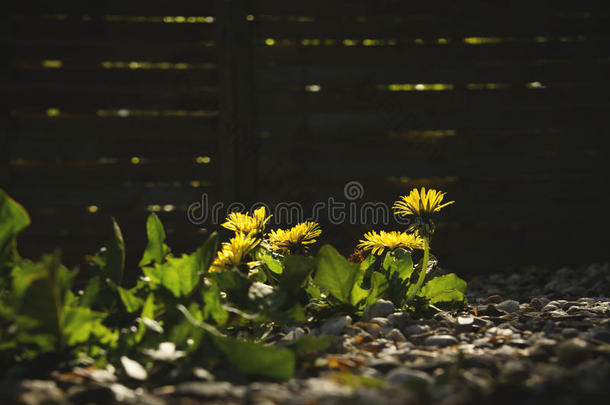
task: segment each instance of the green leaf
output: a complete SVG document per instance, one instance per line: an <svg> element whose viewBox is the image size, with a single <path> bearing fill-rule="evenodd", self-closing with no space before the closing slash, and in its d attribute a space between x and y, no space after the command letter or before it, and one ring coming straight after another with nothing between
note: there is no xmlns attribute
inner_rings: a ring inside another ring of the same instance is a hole
<svg viewBox="0 0 610 405"><path fill-rule="evenodd" d="M229 315L227 311L223 308L219 288L214 284L212 284L202 291L202 295L204 303L203 312L203 321L211 318L217 323L215 324L222 326L227 322Z"/></svg>
<svg viewBox="0 0 610 405"><path fill-rule="evenodd" d="M315 267L315 262L312 258L296 255L286 256L284 260L284 271L280 280L279 286L282 291L288 294L293 295L297 293L305 282Z"/></svg>
<svg viewBox="0 0 610 405"><path fill-rule="evenodd" d="M274 257L269 253L266 253L261 255L261 259L265 265L269 268L270 271L276 274L282 274L283 270L284 270L282 264L278 259Z"/></svg>
<svg viewBox="0 0 610 405"><path fill-rule="evenodd" d="M390 286L388 281L385 275L381 273L377 272L373 272L371 276L371 288L368 296L366 302L366 306L371 305L381 298L385 298L387 292Z"/></svg>
<svg viewBox="0 0 610 405"><path fill-rule="evenodd" d="M51 333L59 338L61 331L63 300L70 288L71 274L59 261L59 254L45 255L39 263L23 260L12 270L13 292L16 299L17 313L28 320L20 326L25 329L33 329L41 333Z"/></svg>
<svg viewBox="0 0 610 405"><path fill-rule="evenodd" d="M207 240L197 251L190 255L183 255L180 258L168 257L167 261L160 266L160 283L177 297L189 295L199 284L202 279L202 274L207 271L212 262L216 252L218 238L215 232Z"/></svg>
<svg viewBox="0 0 610 405"><path fill-rule="evenodd" d="M466 288L466 282L453 273L452 273L434 278L427 282L421 289L420 295L428 299L432 304L440 302L462 302L464 299Z"/></svg>
<svg viewBox="0 0 610 405"><path fill-rule="evenodd" d="M67 308L63 320L63 332L67 345L74 345L79 343L83 343L89 340L90 336L95 332L99 333L100 327L104 328L101 323L104 317L101 314L93 312L89 308L79 307L74 307L70 308Z"/></svg>
<svg viewBox="0 0 610 405"><path fill-rule="evenodd" d="M17 257L16 246L16 236L31 223L28 213L21 205L11 198L0 188L0 268L8 266L8 262L12 261Z"/></svg>
<svg viewBox="0 0 610 405"><path fill-rule="evenodd" d="M358 264L351 263L338 253L336 249L329 245L324 245L320 250L317 257L317 268L314 282L320 287L325 289L336 298L342 302L350 304L353 303L352 296L352 291L357 282L361 279L362 275Z"/></svg>
<svg viewBox="0 0 610 405"><path fill-rule="evenodd" d="M199 249L194 254L195 258L195 262L196 270L201 273L207 272L213 261L216 255L218 248L218 234L215 232L213 232Z"/></svg>
<svg viewBox="0 0 610 405"><path fill-rule="evenodd" d="M155 307L154 300L154 296L151 292L147 298L145 302L140 316L140 320L138 329L137 333L135 337L135 343L139 343L145 335L147 328L146 324L144 320L145 318L149 319L154 320L154 313Z"/></svg>
<svg viewBox="0 0 610 405"><path fill-rule="evenodd" d="M220 291L224 292L228 295L228 300L233 303L242 308L246 308L249 304L248 294L252 281L239 271L228 270L225 271L209 273L209 275L216 283Z"/></svg>
<svg viewBox="0 0 610 405"><path fill-rule="evenodd" d="M88 282L82 295L80 301L80 306L85 307L92 307L100 290L102 285L101 280L97 275Z"/></svg>
<svg viewBox="0 0 610 405"><path fill-rule="evenodd" d="M326 336L320 337L315 337L306 335L298 339L291 342L286 346L292 349L297 357L303 357L312 353L324 351L329 347L331 342L331 338Z"/></svg>
<svg viewBox="0 0 610 405"><path fill-rule="evenodd" d="M97 262L100 264L100 269L103 279L109 279L117 285L120 285L123 277L125 258L125 250L123 238L120 228L116 221L112 218L113 232L111 239L107 242L105 250L99 253Z"/></svg>
<svg viewBox="0 0 610 405"><path fill-rule="evenodd" d="M411 253L409 252L405 252L399 256L395 256L390 253L387 253L384 259L383 266L385 270L389 272L390 278L393 274L397 274L398 278L403 281L409 280L414 270L414 268Z"/></svg>
<svg viewBox="0 0 610 405"><path fill-rule="evenodd" d="M291 350L242 341L228 337L222 336L212 336L213 342L223 353L231 364L232 364L245 374L258 376L281 380L286 380L292 377L295 367L295 355Z"/></svg>
<svg viewBox="0 0 610 405"><path fill-rule="evenodd" d="M142 308L144 304L144 300L134 295L131 291L126 289L119 286L117 288L120 297L124 305L127 312L131 313L135 312L141 308Z"/></svg>
<svg viewBox="0 0 610 405"><path fill-rule="evenodd" d="M376 255L372 254L371 254L365 258L360 264L360 270L364 273L375 263L376 259Z"/></svg>
<svg viewBox="0 0 610 405"><path fill-rule="evenodd" d="M164 259L170 251L169 247L165 243L166 236L163 225L158 217L155 213L151 213L148 218L146 224L148 240L148 243L138 267L143 267L151 263L162 263Z"/></svg>

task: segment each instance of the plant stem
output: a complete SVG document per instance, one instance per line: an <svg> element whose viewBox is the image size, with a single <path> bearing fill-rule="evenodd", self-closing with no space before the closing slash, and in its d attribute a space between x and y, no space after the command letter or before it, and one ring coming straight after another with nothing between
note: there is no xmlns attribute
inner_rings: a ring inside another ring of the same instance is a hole
<svg viewBox="0 0 610 405"><path fill-rule="evenodd" d="M422 265L415 288L411 291L407 298L407 301L411 301L417 294L420 290L424 281L426 275L429 259L429 250L430 250L428 237L423 237L424 250L424 254L422 262Z"/></svg>

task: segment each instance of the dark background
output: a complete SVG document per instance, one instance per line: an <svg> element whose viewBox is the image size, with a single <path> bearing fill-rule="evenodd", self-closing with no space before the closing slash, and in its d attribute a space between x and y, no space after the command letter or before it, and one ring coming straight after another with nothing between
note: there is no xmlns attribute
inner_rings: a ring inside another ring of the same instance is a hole
<svg viewBox="0 0 610 405"><path fill-rule="evenodd" d="M61 246L68 264L78 264L86 253L94 253L111 233L110 217L114 215L124 231L129 264L136 264L145 245L145 219L150 211L157 211L168 231L169 244L179 253L195 249L215 224L193 225L186 218L186 208L206 193L212 201L268 202L295 201L302 203L306 213L316 201L344 200L343 187L349 181L361 182L365 194L355 202L380 201L390 204L413 187L425 186L445 190L457 203L441 212L433 249L445 266L466 273L498 271L534 264L552 268L608 260L608 122L609 14L602 1L379 1L182 0L157 2L133 1L19 3L2 16L1 33L6 63L2 65L2 108L0 142L0 186L27 208L34 224L21 236L20 251L31 258ZM335 244L347 255L366 229L397 229L398 225L349 224L332 226L323 220L323 241Z"/></svg>

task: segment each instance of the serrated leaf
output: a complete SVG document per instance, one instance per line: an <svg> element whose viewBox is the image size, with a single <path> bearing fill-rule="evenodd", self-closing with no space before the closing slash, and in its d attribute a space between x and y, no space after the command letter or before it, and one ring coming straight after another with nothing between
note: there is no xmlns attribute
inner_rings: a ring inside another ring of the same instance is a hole
<svg viewBox="0 0 610 405"><path fill-rule="evenodd" d="M270 271L276 274L282 274L284 270L282 264L279 260L268 253L266 253L261 255L261 258L264 264L268 267Z"/></svg>
<svg viewBox="0 0 610 405"><path fill-rule="evenodd" d="M98 258L97 261L100 266L101 275L105 279L109 279L117 285L120 285L123 277L125 261L125 250L123 238L120 228L116 221L112 218L113 232L112 236L106 245L106 249L98 254Z"/></svg>
<svg viewBox="0 0 610 405"><path fill-rule="evenodd" d="M204 303L203 312L203 321L211 318L220 326L224 325L228 319L229 313L223 308L219 288L214 284L213 284L202 290L202 295Z"/></svg>
<svg viewBox="0 0 610 405"><path fill-rule="evenodd" d="M428 299L432 304L442 302L462 302L464 299L466 288L466 282L453 273L452 273L434 278L428 281L422 288L419 295Z"/></svg>
<svg viewBox="0 0 610 405"><path fill-rule="evenodd" d="M102 285L100 277L95 276L88 282L82 295L80 301L80 306L85 307L92 307L100 290Z"/></svg>
<svg viewBox="0 0 610 405"><path fill-rule="evenodd" d="M393 274L396 274L399 279L403 281L409 280L414 271L414 267L412 259L411 253L405 251L399 256L395 256L388 252L385 257L383 263L383 267L389 274L391 278Z"/></svg>
<svg viewBox="0 0 610 405"><path fill-rule="evenodd" d="M139 268L153 263L162 263L164 259L170 251L169 247L165 243L166 235L161 221L155 213L151 213L148 218L146 225L148 241L147 245L139 264Z"/></svg>
<svg viewBox="0 0 610 405"><path fill-rule="evenodd" d="M144 320L146 319L150 319L154 320L154 312L155 308L154 301L154 296L151 292L147 297L145 302L140 316L140 320L138 330L135 337L135 343L139 343L145 335L147 328L146 324Z"/></svg>
<svg viewBox="0 0 610 405"><path fill-rule="evenodd" d="M80 307L73 307L71 308L67 308L64 314L63 325L63 333L67 344L72 345L87 342L92 334L99 334L101 330L100 327L104 328L102 324L103 316L100 314L92 311L88 308ZM108 329L106 333L111 333Z"/></svg>
<svg viewBox="0 0 610 405"><path fill-rule="evenodd" d="M366 302L366 306L371 305L381 298L384 298L389 287L388 281L384 274L377 272L373 272L371 276L371 288L368 296Z"/></svg>
<svg viewBox="0 0 610 405"><path fill-rule="evenodd" d="M126 289L119 286L117 289L119 293L120 298L124 305L127 312L131 313L135 312L141 308L142 308L144 304L144 300L134 295L131 291Z"/></svg>
<svg viewBox="0 0 610 405"><path fill-rule="evenodd" d="M8 267L8 263L13 261L17 257L16 246L16 236L30 224L30 219L26 210L18 203L7 195L4 190L0 189L0 270L4 267Z"/></svg>
<svg viewBox="0 0 610 405"><path fill-rule="evenodd" d="M315 268L315 261L311 258L303 256L293 255L285 257L284 261L284 270L279 283L280 290L290 295L296 294L297 292L306 281L309 276Z"/></svg>
<svg viewBox="0 0 610 405"><path fill-rule="evenodd" d="M292 377L295 367L295 355L291 350L263 345L239 340L223 336L212 336L213 342L227 358L229 362L242 372L249 375L265 377L281 380L286 380Z"/></svg>
<svg viewBox="0 0 610 405"><path fill-rule="evenodd" d="M325 289L337 299L343 303L352 304L352 290L362 275L358 264L351 263L345 258L338 253L336 249L329 245L324 245L320 250L317 257L317 267L314 279L315 284Z"/></svg>

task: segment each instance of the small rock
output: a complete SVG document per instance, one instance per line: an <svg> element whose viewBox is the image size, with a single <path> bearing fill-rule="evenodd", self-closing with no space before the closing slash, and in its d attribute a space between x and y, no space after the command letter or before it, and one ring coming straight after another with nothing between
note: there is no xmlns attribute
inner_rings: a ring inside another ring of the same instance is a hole
<svg viewBox="0 0 610 405"><path fill-rule="evenodd" d="M469 332L469 331L473 330L474 318L473 316L469 315L461 315L463 316L458 316L456 320L456 333L460 334L461 333Z"/></svg>
<svg viewBox="0 0 610 405"><path fill-rule="evenodd" d="M404 367L400 367L394 369L388 373L386 379L387 383L394 385L398 385L411 382L433 383L433 378L425 372Z"/></svg>
<svg viewBox="0 0 610 405"><path fill-rule="evenodd" d="M418 334L422 334L430 331L431 328L427 325L414 324L407 327L403 330L404 334L404 335L408 336Z"/></svg>
<svg viewBox="0 0 610 405"><path fill-rule="evenodd" d="M394 326L400 329L403 329L411 320L411 319L408 313L404 312L396 312L394 313L389 315L387 318Z"/></svg>
<svg viewBox="0 0 610 405"><path fill-rule="evenodd" d="M512 300L505 300L498 304L497 303L497 308L508 313L515 313L519 311L520 306L518 301Z"/></svg>
<svg viewBox="0 0 610 405"><path fill-rule="evenodd" d="M401 364L397 359L388 356L383 358L371 360L368 364L368 367L372 368L384 374L400 366Z"/></svg>
<svg viewBox="0 0 610 405"><path fill-rule="evenodd" d="M336 335L340 334L343 329L347 326L351 324L352 318L348 315L340 316L332 318L327 321L322 325L321 330L323 334L330 335Z"/></svg>
<svg viewBox="0 0 610 405"><path fill-rule="evenodd" d="M228 382L183 382L177 386L174 395L179 396L183 396L203 398L222 398L224 399L228 397L237 398L243 397L245 393L244 387L235 386Z"/></svg>
<svg viewBox="0 0 610 405"><path fill-rule="evenodd" d="M148 375L146 369L139 363L123 355L120 359L122 365L126 373L130 378L143 381L147 379Z"/></svg>
<svg viewBox="0 0 610 405"><path fill-rule="evenodd" d="M427 346L440 346L442 347L447 346L454 345L458 343L457 339L451 335L433 335L428 337L424 340L423 344Z"/></svg>
<svg viewBox="0 0 610 405"><path fill-rule="evenodd" d="M563 330L562 328L561 334L564 338L568 339L576 337L580 334L579 330L575 328L564 328Z"/></svg>
<svg viewBox="0 0 610 405"><path fill-rule="evenodd" d="M399 331L401 330L396 329L393 329L385 336L389 339L394 341L395 342L406 342L407 340L403 333Z"/></svg>
<svg viewBox="0 0 610 405"><path fill-rule="evenodd" d="M502 297L499 295L495 294L486 298L483 302L483 304L491 304L489 303L497 304L501 302L502 301Z"/></svg>
<svg viewBox="0 0 610 405"><path fill-rule="evenodd" d="M591 351L587 342L581 339L577 338L573 338L565 341L556 346L556 354L561 362L568 364L575 364L583 361L587 359Z"/></svg>
<svg viewBox="0 0 610 405"><path fill-rule="evenodd" d="M604 328L597 328L590 331L590 336L592 339L600 341L606 343L610 343L610 329Z"/></svg>
<svg viewBox="0 0 610 405"><path fill-rule="evenodd" d="M390 301L381 299L366 308L363 315L363 319L370 319L378 317L386 317L391 314L393 314L395 310L395 305Z"/></svg>
<svg viewBox="0 0 610 405"><path fill-rule="evenodd" d="M204 381L214 381L215 377L211 372L206 369L199 367L194 367L192 371L194 377Z"/></svg>
<svg viewBox="0 0 610 405"><path fill-rule="evenodd" d="M71 404L77 405L110 404L115 402L116 398L116 394L109 386L95 385L76 385L71 387L66 391Z"/></svg>
<svg viewBox="0 0 610 405"><path fill-rule="evenodd" d="M296 340L304 336L305 336L306 333L304 329L300 327L295 327L295 328L289 331L282 339L283 340L291 341Z"/></svg>
<svg viewBox="0 0 610 405"><path fill-rule="evenodd" d="M6 391L10 391L10 393L6 392L0 392L0 399L6 396L10 397L14 395L15 403L21 405L62 405L67 403L61 390L59 389L54 381L40 380L24 380L13 386L6 387ZM4 386L2 391L5 391Z"/></svg>

